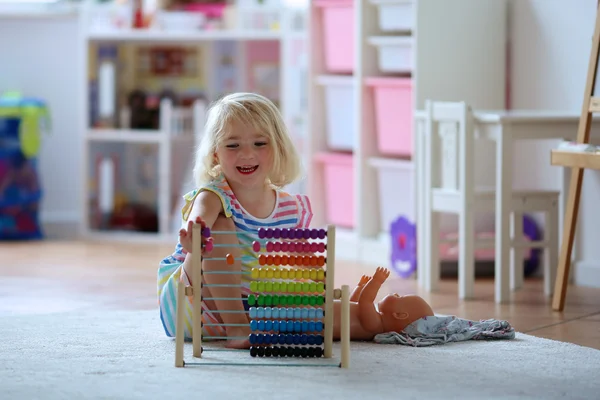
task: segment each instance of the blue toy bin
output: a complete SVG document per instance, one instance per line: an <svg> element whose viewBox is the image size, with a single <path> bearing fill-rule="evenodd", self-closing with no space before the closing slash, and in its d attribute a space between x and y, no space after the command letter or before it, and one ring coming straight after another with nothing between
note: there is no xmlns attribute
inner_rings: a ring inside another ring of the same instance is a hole
<svg viewBox="0 0 600 400"><path fill-rule="evenodd" d="M39 207L42 196L42 192L37 171L37 159L33 157L27 157L22 150L20 139L21 118L7 113L0 113L0 241L40 239L43 237L39 220ZM7 105L0 100L0 110ZM14 108L14 102L9 105Z"/></svg>

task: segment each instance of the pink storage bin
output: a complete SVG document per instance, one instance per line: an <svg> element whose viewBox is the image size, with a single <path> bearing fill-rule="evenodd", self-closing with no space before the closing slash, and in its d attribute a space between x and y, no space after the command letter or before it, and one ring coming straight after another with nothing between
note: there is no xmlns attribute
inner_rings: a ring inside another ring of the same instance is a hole
<svg viewBox="0 0 600 400"><path fill-rule="evenodd" d="M330 73L352 73L354 69L354 8L352 0L318 0L313 4L321 9L322 17L323 53L325 69Z"/></svg>
<svg viewBox="0 0 600 400"><path fill-rule="evenodd" d="M220 3L202 3L199 2L195 3L187 4L182 7L184 11L194 12L198 12L204 14L208 18L212 18L219 19L223 17L224 10L227 5L226 2Z"/></svg>
<svg viewBox="0 0 600 400"><path fill-rule="evenodd" d="M327 222L337 226L350 228L354 227L354 189L353 166L353 155L341 153L321 153L316 156L316 161L323 164L326 205L325 209Z"/></svg>
<svg viewBox="0 0 600 400"><path fill-rule="evenodd" d="M374 103L375 125L378 149L381 154L397 156L411 156L413 151L413 115L412 82L411 78L372 77L366 79L365 83L373 89Z"/></svg>

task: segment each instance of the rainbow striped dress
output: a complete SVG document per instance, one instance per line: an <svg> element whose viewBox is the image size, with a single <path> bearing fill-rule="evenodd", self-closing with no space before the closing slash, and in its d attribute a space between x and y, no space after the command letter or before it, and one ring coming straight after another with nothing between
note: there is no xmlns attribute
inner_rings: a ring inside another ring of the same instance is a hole
<svg viewBox="0 0 600 400"><path fill-rule="evenodd" d="M313 214L308 196L299 194L290 194L281 190L277 191L276 204L271 215L266 218L257 218L248 213L237 200L225 177L221 176L208 185L192 191L184 195L185 204L182 210L182 220L186 222L196 197L201 191L209 190L219 196L222 203L225 216L233 219L239 240L242 245L242 270L250 272L252 268L258 265L258 259L252 249L252 242L257 241L264 243L267 239L259 239L258 234L258 228L309 228ZM177 284L179 280L183 280L187 286L190 282L187 274L182 273L186 252L178 241L173 253L163 259L159 264L157 281L158 285L158 297L160 316L166 335L170 337L175 337ZM185 310L185 338L192 338L192 300L187 296ZM225 328L213 326L203 326L203 335L210 336L225 336ZM202 320L206 323L219 323L211 311L203 304ZM250 273L242 274L242 294L251 294L249 287L252 280Z"/></svg>

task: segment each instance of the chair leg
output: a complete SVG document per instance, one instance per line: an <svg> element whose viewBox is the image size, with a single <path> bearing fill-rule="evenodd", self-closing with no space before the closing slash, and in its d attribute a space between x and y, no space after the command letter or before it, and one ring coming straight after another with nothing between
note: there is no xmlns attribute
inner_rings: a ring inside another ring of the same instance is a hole
<svg viewBox="0 0 600 400"><path fill-rule="evenodd" d="M474 265L475 259L474 253L475 249L475 241L474 214L472 210L467 209L463 209L459 215L459 271L458 275L459 281L459 299L470 299L474 297L475 269Z"/></svg>
<svg viewBox="0 0 600 400"><path fill-rule="evenodd" d="M524 248L520 245L524 243L523 226L523 214L519 212L513 212L511 216L511 235L513 244L511 247L510 270L510 284L511 290L519 289L523 286L524 272Z"/></svg>
<svg viewBox="0 0 600 400"><path fill-rule="evenodd" d="M426 242L424 249L426 253L426 264L427 272L424 277L425 283L425 290L428 292L432 292L438 289L440 277L440 261L439 259L440 237L439 221L440 217L439 213L430 211L427 214L427 224L425 236Z"/></svg>
<svg viewBox="0 0 600 400"><path fill-rule="evenodd" d="M544 237L547 238L548 244L544 252L544 294L550 296L553 294L559 257L559 212L557 202L554 202L552 207L546 212L546 227Z"/></svg>

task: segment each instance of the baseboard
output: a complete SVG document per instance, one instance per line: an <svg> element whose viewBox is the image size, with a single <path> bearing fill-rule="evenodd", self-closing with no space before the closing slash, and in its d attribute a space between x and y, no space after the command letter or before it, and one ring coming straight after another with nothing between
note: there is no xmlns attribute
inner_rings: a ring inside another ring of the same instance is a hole
<svg viewBox="0 0 600 400"><path fill-rule="evenodd" d="M54 211L50 212L40 212L40 221L45 239L56 240L65 240L76 239L80 237L80 216L77 212L71 211Z"/></svg>
<svg viewBox="0 0 600 400"><path fill-rule="evenodd" d="M576 263L574 270L574 284L580 286L600 288L600 263L596 262L584 261L580 261Z"/></svg>

